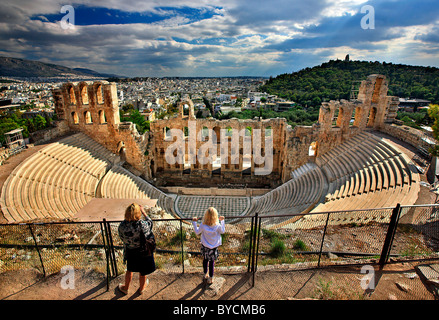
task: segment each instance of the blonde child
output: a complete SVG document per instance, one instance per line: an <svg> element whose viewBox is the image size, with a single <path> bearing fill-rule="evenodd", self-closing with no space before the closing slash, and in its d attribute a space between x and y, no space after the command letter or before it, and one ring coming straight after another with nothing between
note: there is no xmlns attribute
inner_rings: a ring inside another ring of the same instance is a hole
<svg viewBox="0 0 439 320"><path fill-rule="evenodd" d="M198 228L197 224L198 218L194 217L192 222L196 235L201 235L201 253L203 257L204 280L205 278L210 285L213 281L214 267L214 263L218 256L218 247L222 244L222 240L221 236L225 231L224 217L222 216L218 217L218 211L213 207L209 207L205 213L202 222Z"/></svg>

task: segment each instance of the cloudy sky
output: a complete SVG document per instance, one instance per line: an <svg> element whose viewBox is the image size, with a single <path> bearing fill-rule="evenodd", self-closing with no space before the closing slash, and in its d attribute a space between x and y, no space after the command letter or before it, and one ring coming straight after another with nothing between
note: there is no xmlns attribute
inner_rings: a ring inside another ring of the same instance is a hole
<svg viewBox="0 0 439 320"><path fill-rule="evenodd" d="M42 0L1 0L0 5L0 55L43 61L73 67L89 68L97 71L127 76L274 76L314 66L332 59L344 59L347 53L354 60L381 61L406 64L439 67L439 0L337 0L333 1L317 0L232 0L203 0L199 1L175 0L74 1ZM61 10L66 5L71 6L74 10Z"/></svg>

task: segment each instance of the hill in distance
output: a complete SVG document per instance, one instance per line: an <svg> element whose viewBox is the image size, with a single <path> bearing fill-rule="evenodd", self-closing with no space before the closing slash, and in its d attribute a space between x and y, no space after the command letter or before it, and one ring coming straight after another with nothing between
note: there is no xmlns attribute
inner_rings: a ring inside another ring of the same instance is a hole
<svg viewBox="0 0 439 320"><path fill-rule="evenodd" d="M41 61L36 61L23 59L8 57L0 57L0 76L19 77L25 77L29 78L34 77L66 77L66 78L74 76L87 78L88 77L99 77L106 78L116 76L109 74L102 74L93 70L82 68L74 68L74 69L59 65L40 62Z"/></svg>
<svg viewBox="0 0 439 320"><path fill-rule="evenodd" d="M346 60L331 60L318 66L303 69L299 71L288 74L282 74L274 78L271 78L259 89L270 94L275 94L282 98L293 101L304 106L318 106L324 101L344 99L349 100L352 86L356 81L365 80L370 74L381 74L385 75L389 84L389 88L388 95L397 96L403 98L413 98L429 100L433 103L439 103L439 68L415 66L382 62L356 61L352 61Z"/></svg>

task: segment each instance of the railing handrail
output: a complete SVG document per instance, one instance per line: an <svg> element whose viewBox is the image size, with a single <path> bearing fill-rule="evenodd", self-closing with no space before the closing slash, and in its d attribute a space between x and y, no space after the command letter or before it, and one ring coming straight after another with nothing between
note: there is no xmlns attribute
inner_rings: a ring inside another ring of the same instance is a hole
<svg viewBox="0 0 439 320"><path fill-rule="evenodd" d="M313 212L302 213L282 214L261 214L229 216L224 216L225 219L250 219L255 217L256 215L260 218L290 217L318 215L329 214L344 213L357 212L374 211L387 210L392 210L396 207L381 207L379 208L368 208L364 209L344 210L331 211ZM103 220L97 220L93 221L69 221L35 222L27 222L5 223L0 223L0 226L7 226L30 225L45 225L68 224L93 224L102 223ZM184 217L182 218L166 218L152 219L152 221L191 221L193 218ZM418 205L401 205L400 208L409 208L416 207L414 208L425 207L439 207L439 204L420 204ZM123 221L123 219L118 220L106 220L106 222L111 223L119 223Z"/></svg>

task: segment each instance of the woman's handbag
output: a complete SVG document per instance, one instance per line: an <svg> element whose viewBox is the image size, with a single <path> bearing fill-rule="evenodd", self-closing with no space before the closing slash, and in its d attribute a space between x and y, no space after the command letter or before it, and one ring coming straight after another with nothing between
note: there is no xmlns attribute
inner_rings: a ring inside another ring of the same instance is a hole
<svg viewBox="0 0 439 320"><path fill-rule="evenodd" d="M156 244L154 234L153 235L152 231L148 237L145 237L145 235L142 230L140 233L140 244L141 242L140 253L143 255L148 256L152 256L156 248Z"/></svg>

